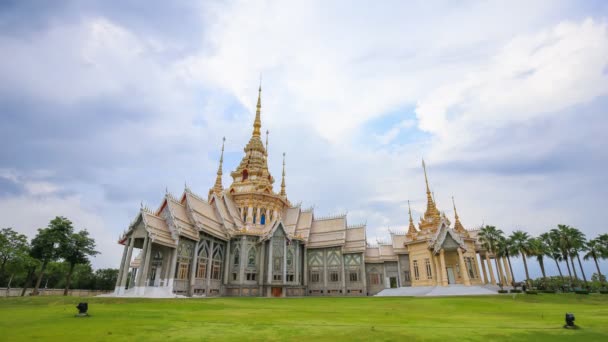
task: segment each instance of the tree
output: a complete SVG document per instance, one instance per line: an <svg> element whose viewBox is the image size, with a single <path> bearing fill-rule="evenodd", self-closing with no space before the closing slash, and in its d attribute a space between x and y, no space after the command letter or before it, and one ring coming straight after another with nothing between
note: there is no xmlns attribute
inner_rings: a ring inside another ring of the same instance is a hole
<svg viewBox="0 0 608 342"><path fill-rule="evenodd" d="M11 228L2 228L0 231L0 284L4 283L6 268L10 265L19 262L27 253L29 248L26 236L15 231Z"/></svg>
<svg viewBox="0 0 608 342"><path fill-rule="evenodd" d="M69 237L73 232L72 222L63 217L56 217L55 219L51 220L47 228L38 229L38 233L31 242L31 256L39 260L41 264L41 268L32 295L38 295L38 291L46 268L49 262L55 260L60 257L60 246L67 246L67 241Z"/></svg>
<svg viewBox="0 0 608 342"><path fill-rule="evenodd" d="M543 233L539 237L543 242L547 248L546 255L554 260L560 276L563 280L564 277L561 270L559 263L562 259L559 249L558 242L554 240L551 233Z"/></svg>
<svg viewBox="0 0 608 342"><path fill-rule="evenodd" d="M510 240L504 237L501 237L498 242L497 245L497 255L506 257L508 262L512 283L516 283L515 279L510 259L512 247L510 244Z"/></svg>
<svg viewBox="0 0 608 342"><path fill-rule="evenodd" d="M570 250L571 248L569 238L569 226L560 224L557 228L555 228L550 231L551 237L554 241L556 246L560 252L562 259L565 261L569 275L571 284L573 280L572 275L569 263ZM575 275L576 278L576 272Z"/></svg>
<svg viewBox="0 0 608 342"><path fill-rule="evenodd" d="M69 289L74 268L78 264L84 264L89 262L88 257L98 254L100 252L95 251L95 243L94 239L90 238L88 231L84 230L71 234L64 245L61 249L60 255L69 265L69 269L67 273L64 291L64 296L67 296Z"/></svg>
<svg viewBox="0 0 608 342"><path fill-rule="evenodd" d="M482 244L487 251L495 255L496 270L499 272L499 267L498 262L496 256L501 239L504 239L504 235L503 231L493 226L486 225L485 227L481 228L479 235L480 241L481 239Z"/></svg>
<svg viewBox="0 0 608 342"><path fill-rule="evenodd" d="M585 251L586 247L586 239L585 234L576 228L570 227L571 251L571 257L576 256L585 284L587 284L587 280L580 258L579 252Z"/></svg>
<svg viewBox="0 0 608 342"><path fill-rule="evenodd" d="M524 265L526 276L526 280L529 285L530 282L529 272L528 270L526 258L530 251L530 237L528 233L518 230L512 233L509 238L514 251L513 255L521 255Z"/></svg>
<svg viewBox="0 0 608 342"><path fill-rule="evenodd" d="M598 259L606 258L606 254L608 254L604 249L605 248L602 244L601 240L597 238L591 240L587 242L586 247L587 252L582 259L586 260L593 259L596 266L597 272L599 276L600 281L603 282L603 276L600 270L599 264L598 263Z"/></svg>
<svg viewBox="0 0 608 342"><path fill-rule="evenodd" d="M95 279L94 290L113 290L118 276L118 269L97 269L94 274Z"/></svg>
<svg viewBox="0 0 608 342"><path fill-rule="evenodd" d="M545 281L547 280L544 264L544 257L549 253L549 249L542 238L538 237L539 238L531 238L529 241L529 256L534 256L537 260L541 269L541 272Z"/></svg>

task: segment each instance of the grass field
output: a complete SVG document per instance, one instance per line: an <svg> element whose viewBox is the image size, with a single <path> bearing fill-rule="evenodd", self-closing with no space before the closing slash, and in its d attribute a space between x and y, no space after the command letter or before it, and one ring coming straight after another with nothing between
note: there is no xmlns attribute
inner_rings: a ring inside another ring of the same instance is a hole
<svg viewBox="0 0 608 342"><path fill-rule="evenodd" d="M197 341L220 340L251 341L428 341L432 340L453 341L558 341L608 341L608 295L541 294L466 297L410 298L403 297L361 298L297 298L289 299L247 298L181 299L139 299L54 297L0 298L0 341L157 341L192 340ZM562 328L565 312L574 312L579 330L567 330ZM91 316L87 318L74 318L78 301L88 301Z"/></svg>

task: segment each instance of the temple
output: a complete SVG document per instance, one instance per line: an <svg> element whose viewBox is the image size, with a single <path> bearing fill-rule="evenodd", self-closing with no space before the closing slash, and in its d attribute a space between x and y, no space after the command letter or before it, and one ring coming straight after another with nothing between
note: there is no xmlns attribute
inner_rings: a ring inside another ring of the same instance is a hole
<svg viewBox="0 0 608 342"><path fill-rule="evenodd" d="M404 233L391 232L390 243L367 244L365 225L348 223L346 215L316 217L313 210L294 205L287 197L284 153L280 191L274 192L274 180L268 169L268 135L264 145L261 135L261 90L260 86L251 138L244 149L244 156L235 170L230 173L233 182L225 189L223 185L223 145L216 179L205 199L186 187L180 196L174 196L167 192L156 210L143 206L118 241L124 246L115 292L117 296L153 296L159 294L194 296L357 296L373 295L386 288L414 286L449 286L457 283L466 286L497 283L490 260L495 257L484 250L477 238L477 230L466 230L460 221L454 202L454 225L437 207L429 186L426 165L422 162L426 186L427 208L416 227L409 208L409 227ZM511 282L507 262L502 258L504 267L495 259L500 282Z"/></svg>

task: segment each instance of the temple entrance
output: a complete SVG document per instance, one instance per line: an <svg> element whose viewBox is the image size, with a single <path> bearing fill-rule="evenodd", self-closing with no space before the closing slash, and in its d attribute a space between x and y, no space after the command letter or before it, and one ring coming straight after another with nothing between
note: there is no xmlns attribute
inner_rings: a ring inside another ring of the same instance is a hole
<svg viewBox="0 0 608 342"><path fill-rule="evenodd" d="M454 284L456 283L455 280L454 272L452 267L448 267L446 268L447 272L448 280L448 284Z"/></svg>
<svg viewBox="0 0 608 342"><path fill-rule="evenodd" d="M398 287L397 282L397 278L395 277L390 277L390 288L396 288Z"/></svg>
<svg viewBox="0 0 608 342"><path fill-rule="evenodd" d="M273 297L281 297L282 295L282 287L272 287L271 289L271 293Z"/></svg>

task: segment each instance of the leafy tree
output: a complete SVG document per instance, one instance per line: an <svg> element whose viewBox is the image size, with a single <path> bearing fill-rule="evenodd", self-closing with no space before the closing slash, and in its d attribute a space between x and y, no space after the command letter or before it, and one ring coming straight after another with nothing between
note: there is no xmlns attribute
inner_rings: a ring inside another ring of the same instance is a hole
<svg viewBox="0 0 608 342"><path fill-rule="evenodd" d="M504 237L501 237L498 242L497 245L497 255L501 257L506 257L507 261L508 261L512 283L514 283L515 279L510 259L512 248L511 243L510 245L510 240Z"/></svg>
<svg viewBox="0 0 608 342"><path fill-rule="evenodd" d="M88 257L100 253L95 250L95 243L94 239L90 238L87 230L83 230L77 233L73 233L65 242L65 245L61 249L60 255L69 265L69 269L66 278L64 292L64 296L67 296L70 287L71 279L74 268L77 264L84 264L89 262Z"/></svg>
<svg viewBox="0 0 608 342"><path fill-rule="evenodd" d="M55 219L51 220L47 228L38 229L38 233L31 242L31 256L37 259L41 262L41 268L32 294L37 295L44 273L49 262L58 259L61 254L60 246L66 246L69 237L73 232L72 222L63 217L56 217Z"/></svg>
<svg viewBox="0 0 608 342"><path fill-rule="evenodd" d="M571 283L573 280L572 273L570 268L569 261L570 252L571 248L571 244L569 236L569 231L570 227L566 225L560 225L556 228L555 228L550 231L551 237L560 252L562 260L565 261L570 279ZM573 262L571 266L574 266ZM576 278L576 272L575 275Z"/></svg>
<svg viewBox="0 0 608 342"><path fill-rule="evenodd" d="M95 279L94 290L113 290L118 276L118 269L111 269L100 269L96 270L94 275Z"/></svg>
<svg viewBox="0 0 608 342"><path fill-rule="evenodd" d="M5 273L8 267L12 266L22 260L27 253L29 248L26 236L15 231L11 228L2 228L0 231L0 284L4 283Z"/></svg>
<svg viewBox="0 0 608 342"><path fill-rule="evenodd" d="M581 261L579 252L586 250L586 239L585 234L576 228L571 227L570 232L570 237L572 246L571 249L571 257L576 256L585 284L587 284L587 280Z"/></svg>
<svg viewBox="0 0 608 342"><path fill-rule="evenodd" d="M524 265L526 276L526 280L529 284L530 280L529 273L526 258L530 251L530 238L529 234L520 230L517 230L512 233L509 238L514 252L513 255L521 255Z"/></svg>

